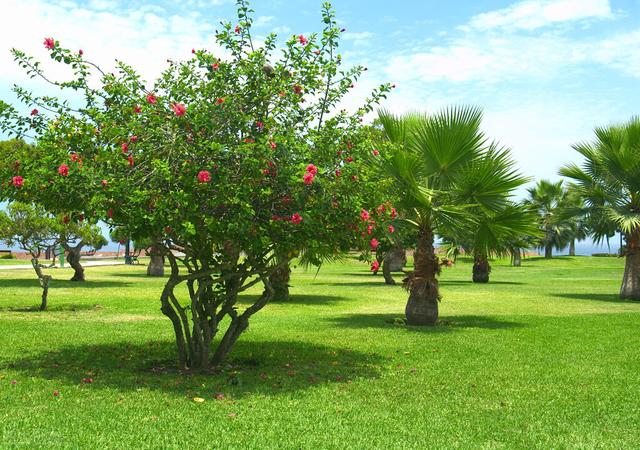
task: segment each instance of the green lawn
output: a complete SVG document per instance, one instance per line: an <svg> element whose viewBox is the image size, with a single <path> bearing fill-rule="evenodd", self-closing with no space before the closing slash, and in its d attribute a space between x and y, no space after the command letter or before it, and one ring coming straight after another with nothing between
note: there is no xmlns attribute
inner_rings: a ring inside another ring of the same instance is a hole
<svg viewBox="0 0 640 450"><path fill-rule="evenodd" d="M400 287L388 287L369 274L367 265L354 263L324 267L316 279L314 271L295 271L290 303L273 303L257 315L237 346L225 371L217 376L180 376L173 371L175 357L170 322L160 314L158 301L162 280L145 278L145 266L87 268L88 283L80 285L54 280L50 294L51 311L42 314L28 309L38 304L39 289L31 271L0 271L0 448L9 448L386 448L640 448L640 304L616 300L624 261L614 258L576 257L551 260L527 259L520 269L495 262L490 285L473 285L468 262L442 272L441 325L426 330L392 323L402 317L406 294ZM70 271L57 270L56 278L70 278Z"/></svg>

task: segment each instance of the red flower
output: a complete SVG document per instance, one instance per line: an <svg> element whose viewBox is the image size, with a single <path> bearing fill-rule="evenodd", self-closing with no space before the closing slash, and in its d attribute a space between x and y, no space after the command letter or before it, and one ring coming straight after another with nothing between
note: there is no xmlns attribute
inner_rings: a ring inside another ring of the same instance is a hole
<svg viewBox="0 0 640 450"><path fill-rule="evenodd" d="M112 208L109 208L107 211L107 215L109 218L113 218L114 212Z"/></svg>
<svg viewBox="0 0 640 450"><path fill-rule="evenodd" d="M270 173L269 169L263 169L262 172L265 175L269 175Z"/></svg>
<svg viewBox="0 0 640 450"><path fill-rule="evenodd" d="M386 209L385 205L384 204L380 204L376 209L377 214L379 215L383 214Z"/></svg>
<svg viewBox="0 0 640 450"><path fill-rule="evenodd" d="M127 153L128 151L128 145L127 143L123 143L122 142L121 147L123 153Z"/></svg>
<svg viewBox="0 0 640 450"><path fill-rule="evenodd" d="M394 225L389 225L388 229L389 233L394 233L395 229L393 226Z"/></svg>
<svg viewBox="0 0 640 450"><path fill-rule="evenodd" d="M128 163L129 161L129 166L132 167L134 166L134 159L132 155L130 155L127 157Z"/></svg>
<svg viewBox="0 0 640 450"><path fill-rule="evenodd" d="M299 95L301 94L303 90L301 86L296 84L293 88L294 92Z"/></svg>
<svg viewBox="0 0 640 450"><path fill-rule="evenodd" d="M84 214L80 214L78 217L78 221L80 222L84 221L85 217Z"/></svg>
<svg viewBox="0 0 640 450"><path fill-rule="evenodd" d="M370 214L367 210L363 209L362 208L360 215L362 221L368 221L370 218Z"/></svg>
<svg viewBox="0 0 640 450"><path fill-rule="evenodd" d="M270 141L269 144L271 149L274 150L276 149L277 145L274 141Z"/></svg>
<svg viewBox="0 0 640 450"><path fill-rule="evenodd" d="M348 163L350 163L354 161L353 157L349 156L350 157L347 157L345 161Z"/></svg>
<svg viewBox="0 0 640 450"><path fill-rule="evenodd" d="M157 98L152 94L148 94L146 98L148 103L152 104L156 104L157 102Z"/></svg>
<svg viewBox="0 0 640 450"><path fill-rule="evenodd" d="M310 164L306 167L306 171L309 173L313 174L313 175L317 174L318 170L316 166L312 164Z"/></svg>
<svg viewBox="0 0 640 450"><path fill-rule="evenodd" d="M183 104L175 104L175 103L171 105L171 107L174 112L176 116L183 116L186 112L186 106Z"/></svg>
<svg viewBox="0 0 640 450"><path fill-rule="evenodd" d="M217 63L213 63L211 66L212 70L216 71L219 70L219 64Z"/></svg>
<svg viewBox="0 0 640 450"><path fill-rule="evenodd" d="M353 182L357 181L357 177L356 175L352 175L352 178L351 176L352 181L355 181Z"/></svg>
<svg viewBox="0 0 640 450"><path fill-rule="evenodd" d="M252 138L246 138L242 141L245 143L255 143L255 140Z"/></svg>
<svg viewBox="0 0 640 450"><path fill-rule="evenodd" d="M168 226L164 228L165 233L167 234L171 234L173 230L172 229L172 228Z"/></svg>
<svg viewBox="0 0 640 450"><path fill-rule="evenodd" d="M132 135L130 139L130 142L134 143L138 141L138 137L136 135Z"/></svg>
<svg viewBox="0 0 640 450"><path fill-rule="evenodd" d="M46 48L50 50L54 48L55 48L55 42L53 38L49 37L50 38L45 38L43 43L45 47Z"/></svg>
<svg viewBox="0 0 640 450"><path fill-rule="evenodd" d="M368 225L367 228L367 234L370 235L372 234L374 227L373 225Z"/></svg>
<svg viewBox="0 0 640 450"><path fill-rule="evenodd" d="M220 97L222 98L217 98L216 102L217 104L221 104L224 103L225 99L226 98Z"/></svg>
<svg viewBox="0 0 640 450"><path fill-rule="evenodd" d="M60 395L59 390L58 392L57 390L53 392L53 396L55 397L59 397Z"/></svg>
<svg viewBox="0 0 640 450"><path fill-rule="evenodd" d="M376 250L378 248L379 244L378 240L376 238L372 238L370 241L370 246L372 250Z"/></svg>
<svg viewBox="0 0 640 450"><path fill-rule="evenodd" d="M134 109L134 111L136 114L140 114L142 111L142 107L140 105L136 105Z"/></svg>
<svg viewBox="0 0 640 450"><path fill-rule="evenodd" d="M81 380L83 381L81 382L88 384L93 383L93 379L91 378L85 378Z"/></svg>
<svg viewBox="0 0 640 450"><path fill-rule="evenodd" d="M103 179L101 182L102 186L105 187L106 187L108 183L107 180Z"/></svg>
<svg viewBox="0 0 640 450"><path fill-rule="evenodd" d="M336 170L335 173L336 177L340 177L341 176L341 172L340 170Z"/></svg>
<svg viewBox="0 0 640 450"><path fill-rule="evenodd" d="M313 183L314 178L314 174L309 172L308 172L304 174L303 179L304 184L309 185Z"/></svg>
<svg viewBox="0 0 640 450"><path fill-rule="evenodd" d="M66 215L63 218L63 222L65 225L70 223L70 217Z"/></svg>
<svg viewBox="0 0 640 450"><path fill-rule="evenodd" d="M193 53L191 54L195 54L196 52L196 50L192 48L191 52Z"/></svg>
<svg viewBox="0 0 640 450"><path fill-rule="evenodd" d="M380 266L380 263L376 260L372 263L371 267L371 271L374 272L378 271Z"/></svg>
<svg viewBox="0 0 640 450"><path fill-rule="evenodd" d="M379 156L379 151L376 149L374 149L373 152L372 152L374 156Z"/></svg>
<svg viewBox="0 0 640 450"><path fill-rule="evenodd" d="M239 34L241 30L240 26L238 25L237 25L234 30L236 34Z"/></svg>
<svg viewBox="0 0 640 450"><path fill-rule="evenodd" d="M256 125L258 129L262 129L264 128L264 124L263 122L258 120L256 123Z"/></svg>
<svg viewBox="0 0 640 450"><path fill-rule="evenodd" d="M301 215L297 213L294 213L291 217L291 222L296 225L301 223L302 221L303 220Z"/></svg>
<svg viewBox="0 0 640 450"><path fill-rule="evenodd" d="M305 36L301 34L301 35L298 36L298 40L300 43L300 44L304 46L305 45L309 42L308 41L305 37Z"/></svg>
<svg viewBox="0 0 640 450"><path fill-rule="evenodd" d="M203 170L197 174L197 176L198 182L203 183L209 183L211 180L211 175L209 171Z"/></svg>
<svg viewBox="0 0 640 450"><path fill-rule="evenodd" d="M70 156L71 161L74 162L79 162L80 160L80 158L78 154L76 153L72 153Z"/></svg>
<svg viewBox="0 0 640 450"><path fill-rule="evenodd" d="M20 188L22 187L24 182L24 178L23 177L18 175L19 176L14 176L12 179L13 186Z"/></svg>
<svg viewBox="0 0 640 450"><path fill-rule="evenodd" d="M83 51L82 49L79 49L78 53L81 57L82 56L84 52Z"/></svg>
<svg viewBox="0 0 640 450"><path fill-rule="evenodd" d="M65 177L68 176L69 172L69 167L65 164L64 163L59 166L58 171L59 174Z"/></svg>
<svg viewBox="0 0 640 450"><path fill-rule="evenodd" d="M39 111L37 110L39 109L33 109L30 114L32 115L30 116L34 116L37 115Z"/></svg>
<svg viewBox="0 0 640 450"><path fill-rule="evenodd" d="M394 219L397 217L397 210L394 208L392 208L391 211L391 218Z"/></svg>

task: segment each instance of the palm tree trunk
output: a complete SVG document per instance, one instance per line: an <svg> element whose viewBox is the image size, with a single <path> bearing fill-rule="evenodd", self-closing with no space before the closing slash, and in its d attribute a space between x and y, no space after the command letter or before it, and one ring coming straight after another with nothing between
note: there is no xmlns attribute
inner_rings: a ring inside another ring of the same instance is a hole
<svg viewBox="0 0 640 450"><path fill-rule="evenodd" d="M546 245L545 246L545 251L544 258L549 259L551 259L552 258L553 246L552 244L548 244Z"/></svg>
<svg viewBox="0 0 640 450"><path fill-rule="evenodd" d="M569 248L569 256L575 256L575 239L573 239L570 241Z"/></svg>
<svg viewBox="0 0 640 450"><path fill-rule="evenodd" d="M491 269L488 259L486 255L475 255L474 258L474 263L472 271L472 279L474 283L485 283L489 282L489 276Z"/></svg>
<svg viewBox="0 0 640 450"><path fill-rule="evenodd" d="M640 230L638 230L630 236L625 236L626 240L625 259L625 269L620 294L620 299L628 299L636 301L640 301Z"/></svg>
<svg viewBox="0 0 640 450"><path fill-rule="evenodd" d="M437 278L440 268L433 246L434 240L433 231L429 228L419 230L417 243L414 254L414 271L403 281L410 294L405 310L408 325L423 325L433 326L438 320L438 303L440 298Z"/></svg>
<svg viewBox="0 0 640 450"><path fill-rule="evenodd" d="M521 267L521 256L522 250L519 248L517 248L512 250L512 266L515 267Z"/></svg>
<svg viewBox="0 0 640 450"><path fill-rule="evenodd" d="M286 259L286 263L276 270L270 275L269 280L274 291L273 296L273 300L284 301L289 301L289 284L291 272L290 262L290 258L286 257L280 257Z"/></svg>

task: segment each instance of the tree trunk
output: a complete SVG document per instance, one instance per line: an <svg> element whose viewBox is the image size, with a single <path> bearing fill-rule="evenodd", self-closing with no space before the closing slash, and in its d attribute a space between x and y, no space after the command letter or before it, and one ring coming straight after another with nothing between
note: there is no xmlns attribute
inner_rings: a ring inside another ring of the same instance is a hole
<svg viewBox="0 0 640 450"><path fill-rule="evenodd" d="M70 281L85 281L84 269L80 262L81 256L81 249L83 244L81 243L74 247L63 245L65 250L68 251L67 260L70 265L74 270L74 274Z"/></svg>
<svg viewBox="0 0 640 450"><path fill-rule="evenodd" d="M620 299L630 299L628 300L640 301L640 229L630 236L625 236L626 241L625 256L625 268L620 293Z"/></svg>
<svg viewBox="0 0 640 450"><path fill-rule="evenodd" d="M160 253L159 253L152 249L151 248L149 253L150 259L149 263L147 267L147 276L152 277L164 277L164 256Z"/></svg>
<svg viewBox="0 0 640 450"><path fill-rule="evenodd" d="M575 239L573 239L570 241L569 248L569 256L575 256Z"/></svg>
<svg viewBox="0 0 640 450"><path fill-rule="evenodd" d="M273 296L273 300L284 301L289 301L289 283L290 279L291 271L289 260L287 260L286 264L283 265L274 272L269 278L269 280L273 288L274 292Z"/></svg>
<svg viewBox="0 0 640 450"><path fill-rule="evenodd" d="M549 259L553 258L552 257L553 245L551 244L547 244L545 247L545 249L544 258Z"/></svg>
<svg viewBox="0 0 640 450"><path fill-rule="evenodd" d="M437 278L440 268L433 246L434 238L432 230L428 228L419 230L417 243L414 254L414 271L405 279L404 283L410 294L405 310L408 325L434 326L438 319L438 303L440 298Z"/></svg>
<svg viewBox="0 0 640 450"><path fill-rule="evenodd" d="M391 264L387 258L386 257L383 261L382 265L383 273L385 284L391 285L395 285L396 284L391 274Z"/></svg>
<svg viewBox="0 0 640 450"><path fill-rule="evenodd" d="M489 282L489 276L491 269L488 259L485 255L478 255L474 257L474 263L472 271L472 279L474 283L485 283Z"/></svg>
<svg viewBox="0 0 640 450"><path fill-rule="evenodd" d="M31 260L32 265L35 271L38 278L40 284L43 290L41 298L41 304L39 308L40 311L44 311L47 309L47 305L49 284L52 276L43 274L37 258L33 257Z"/></svg>
<svg viewBox="0 0 640 450"><path fill-rule="evenodd" d="M512 250L512 265L515 267L520 267L521 265L521 254L522 250L519 248Z"/></svg>

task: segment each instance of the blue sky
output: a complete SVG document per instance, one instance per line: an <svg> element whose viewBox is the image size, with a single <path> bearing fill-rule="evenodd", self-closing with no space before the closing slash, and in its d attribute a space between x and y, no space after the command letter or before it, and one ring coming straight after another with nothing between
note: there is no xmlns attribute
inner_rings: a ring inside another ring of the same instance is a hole
<svg viewBox="0 0 640 450"><path fill-rule="evenodd" d="M557 169L565 162L578 159L570 144L590 138L594 126L620 121L640 113L640 0L438 1L340 0L333 2L339 19L345 28L343 51L347 63L362 63L370 69L358 85L351 104L355 105L377 83L389 81L399 86L384 106L398 112L416 109L432 111L448 104L472 104L484 107L486 133L511 148L522 170L535 178L557 178ZM0 30L0 98L11 100L10 85L25 82L19 69L11 61L9 49L15 45L45 59L42 38L52 36L71 48L82 48L87 56L109 67L116 56L141 67L149 80L162 69L166 58L189 58L192 47L215 47L211 36L219 20L234 18L235 2L225 0L150 1L87 0L3 0L3 26ZM257 36L273 31L285 36L319 30L321 1L254 0ZM36 89L38 82L27 82Z"/></svg>

